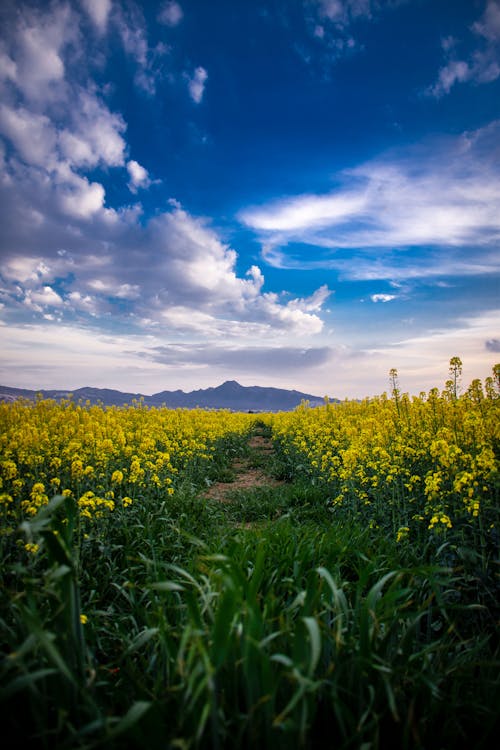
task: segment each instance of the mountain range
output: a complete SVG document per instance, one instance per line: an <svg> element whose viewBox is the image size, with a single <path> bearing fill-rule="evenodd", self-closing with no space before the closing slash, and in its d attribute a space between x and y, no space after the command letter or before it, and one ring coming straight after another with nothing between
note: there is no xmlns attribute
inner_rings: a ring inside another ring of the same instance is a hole
<svg viewBox="0 0 500 750"><path fill-rule="evenodd" d="M145 406L177 408L190 408L229 409L233 411L288 411L293 409L303 401L308 401L312 407L324 403L324 397L304 393L294 390L255 386L246 387L233 380L229 380L218 386L186 392L181 390L169 391L165 390L150 396L138 393L121 392L117 390L85 387L74 390L42 390L36 391L0 385L0 401L13 401L20 398L34 400L38 394L57 401L71 397L75 403L79 402L109 406L118 406L131 405L133 401L142 400ZM329 399L334 402L339 399Z"/></svg>

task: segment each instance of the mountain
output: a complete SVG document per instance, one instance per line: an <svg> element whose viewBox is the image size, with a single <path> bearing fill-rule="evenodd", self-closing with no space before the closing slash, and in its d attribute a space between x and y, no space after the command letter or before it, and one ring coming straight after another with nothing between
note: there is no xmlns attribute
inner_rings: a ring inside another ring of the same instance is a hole
<svg viewBox="0 0 500 750"><path fill-rule="evenodd" d="M116 390L85 387L73 391L65 390L45 390L35 391L0 385L0 401L13 401L19 398L34 400L39 392L45 398L59 400L68 398L71 394L72 400L76 402L120 406L142 399L145 406L177 408L189 408L228 409L235 411L288 411L293 409L305 400L313 406L324 403L324 398L292 390L254 386L246 387L231 379L218 386L186 392L181 390L163 391L149 396L138 393L126 393Z"/></svg>

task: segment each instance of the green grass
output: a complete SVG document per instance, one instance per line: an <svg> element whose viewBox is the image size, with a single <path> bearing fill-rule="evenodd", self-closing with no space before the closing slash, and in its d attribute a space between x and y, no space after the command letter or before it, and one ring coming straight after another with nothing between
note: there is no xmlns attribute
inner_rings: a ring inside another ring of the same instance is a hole
<svg viewBox="0 0 500 750"><path fill-rule="evenodd" d="M500 693L498 627L498 569L492 557L485 571L481 552L444 543L441 548L413 549L352 518L332 514L326 489L304 481L234 492L225 503L202 500L200 489L229 475L235 456L259 463L261 457L234 439L221 450L209 476L200 467L178 484L176 495L158 504L145 498L94 523L84 526L70 500L57 499L19 530L19 545L2 535L0 580L2 660L0 691L3 737L9 747L26 741L30 747L174 750L192 748L403 748L490 748L496 739ZM44 544L37 556L24 551L25 540Z"/></svg>

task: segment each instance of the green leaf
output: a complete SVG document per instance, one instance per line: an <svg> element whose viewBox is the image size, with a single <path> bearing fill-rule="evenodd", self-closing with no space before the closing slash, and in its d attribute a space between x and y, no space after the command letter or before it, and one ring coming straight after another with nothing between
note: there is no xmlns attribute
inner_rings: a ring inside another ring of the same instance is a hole
<svg viewBox="0 0 500 750"><path fill-rule="evenodd" d="M312 677L318 663L321 653L321 633L316 619L312 617L302 617L303 621L305 624L308 631L311 647L311 653L308 671L309 677Z"/></svg>
<svg viewBox="0 0 500 750"><path fill-rule="evenodd" d="M14 679L8 684L0 690L0 697L4 699L13 695L20 691L30 687L39 680L50 675L56 674L56 670L52 668L44 668L28 674L20 676Z"/></svg>
<svg viewBox="0 0 500 750"><path fill-rule="evenodd" d="M124 654L125 655L132 653L140 648L158 634L159 628L147 628L140 632L134 639L130 645L129 645Z"/></svg>
<svg viewBox="0 0 500 750"><path fill-rule="evenodd" d="M113 728L110 733L111 737L115 737L126 732L136 725L145 714L151 707L151 702L141 701L136 701L123 717L118 722Z"/></svg>
<svg viewBox="0 0 500 750"><path fill-rule="evenodd" d="M179 591L184 591L185 587L177 582L171 581L160 581L149 585L149 588L158 591L168 591L172 592Z"/></svg>
<svg viewBox="0 0 500 750"><path fill-rule="evenodd" d="M235 610L238 610L238 598L233 590L229 589L223 595L218 606L213 631L212 658L212 662L216 668L220 667L224 661L229 650L231 639L231 627Z"/></svg>

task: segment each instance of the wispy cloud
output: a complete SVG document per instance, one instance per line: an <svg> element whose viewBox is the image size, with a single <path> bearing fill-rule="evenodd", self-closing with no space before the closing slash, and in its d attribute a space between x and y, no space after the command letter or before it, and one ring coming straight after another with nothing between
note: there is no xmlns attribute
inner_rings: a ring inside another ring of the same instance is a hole
<svg viewBox="0 0 500 750"><path fill-rule="evenodd" d="M473 24L471 31L475 38L474 49L468 54L463 57L458 54L459 45L458 40L447 37L443 39L442 46L446 61L439 71L437 81L427 88L426 94L438 98L450 93L451 89L457 84L468 82L479 84L489 83L497 79L500 75L500 0L488 0L485 10L479 20Z"/></svg>
<svg viewBox="0 0 500 750"><path fill-rule="evenodd" d="M170 27L175 27L180 23L183 17L183 12L181 6L174 0L167 0L161 7L157 17L159 22Z"/></svg>
<svg viewBox="0 0 500 750"><path fill-rule="evenodd" d="M240 214L241 221L260 235L263 245L263 254L269 264L281 267L328 268L337 268L346 272L351 265L351 277L358 277L362 268L365 278L369 267L371 278L387 278L387 267L393 265L396 254L407 275L441 274L452 259L458 274L483 273L498 267L499 261L493 245L500 237L500 152L499 148L500 122L496 121L477 131L464 134L458 138L429 143L402 153L394 153L335 175L340 187L326 195L309 194L284 198L263 206L244 209ZM402 252L409 248L426 248L425 258ZM342 251L356 250L356 259ZM468 251L471 246L477 248L473 258ZM302 243L305 249L299 253L296 243ZM312 259L308 249L316 248ZM444 257L439 250L447 249Z"/></svg>
<svg viewBox="0 0 500 750"><path fill-rule="evenodd" d="M192 76L187 76L189 93L193 101L198 104L201 102L204 94L205 86L208 77L208 73L202 66L198 66L195 70Z"/></svg>
<svg viewBox="0 0 500 750"><path fill-rule="evenodd" d="M107 29L108 20L112 5L111 0L81 0L81 4L87 12L99 33L104 34Z"/></svg>
<svg viewBox="0 0 500 750"><path fill-rule="evenodd" d="M232 372L236 370L259 373L266 369L282 368L300 370L313 368L326 363L332 358L333 350L328 347L324 347L304 349L291 347L273 347L215 346L173 344L154 347L141 355L161 363L179 367L202 366L218 367Z"/></svg>
<svg viewBox="0 0 500 750"><path fill-rule="evenodd" d="M370 297L371 301L375 303L381 302L386 303L391 301L397 298L397 296L395 295L384 293L379 293L375 294L372 294Z"/></svg>
<svg viewBox="0 0 500 750"><path fill-rule="evenodd" d="M309 65L320 68L322 76L328 78L331 66L341 59L358 52L363 49L363 45L359 40L359 31L362 26L377 20L380 15L409 1L407 0L394 0L389 3L378 0L302 0L303 11L309 42L295 45L295 52Z"/></svg>
<svg viewBox="0 0 500 750"><path fill-rule="evenodd" d="M165 43L159 42L152 46L149 41L147 28L142 8L137 4L130 2L116 6L113 15L113 20L121 38L124 50L136 63L135 82L137 87L150 96L155 95L158 82L164 78L165 73L163 65L165 57L168 55L169 49Z"/></svg>

